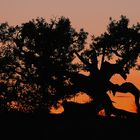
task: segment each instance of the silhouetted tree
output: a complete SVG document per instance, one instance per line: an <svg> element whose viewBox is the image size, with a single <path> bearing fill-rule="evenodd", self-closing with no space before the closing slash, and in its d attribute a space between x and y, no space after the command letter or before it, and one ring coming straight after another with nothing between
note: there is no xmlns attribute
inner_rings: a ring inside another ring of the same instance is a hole
<svg viewBox="0 0 140 140"><path fill-rule="evenodd" d="M9 71L13 77L14 74L17 77L15 83L12 87L11 92L15 95L11 97L18 96L16 100L33 105L40 110L47 104L47 106L51 105L58 101L61 98L65 98L66 95L68 95L68 92L64 92L67 86L67 80L68 78L66 74L70 72L77 72L81 65L71 63L75 57L72 50L81 51L84 47L85 39L87 38L87 34L82 28L79 33L75 31L72 27L70 21L66 17L62 17L57 20L53 19L48 23L42 18L38 18L23 24L21 26L11 27L7 24L1 24L1 33L2 35L1 40L4 50L7 46L11 47L5 52L7 52L13 48L9 55L3 55L1 58L1 65L5 68L0 72L6 74L6 67L10 68L8 72L9 75ZM5 77L3 81L7 81L11 78L8 74L7 79ZM8 62L3 59L7 59L7 57L9 58ZM15 80L15 76L10 79ZM16 88L15 93L12 91ZM4 93L8 93L7 89ZM9 100L15 100L13 98ZM6 84L8 87L9 88L8 84ZM12 59L9 57L13 57ZM4 51L1 52L4 53Z"/></svg>
<svg viewBox="0 0 140 140"><path fill-rule="evenodd" d="M136 62L140 52L140 34L139 32L140 28L139 24L129 27L129 21L125 16L121 16L120 20L117 21L110 19L107 32L98 37L94 37L89 49L85 48L86 39L88 34L82 28L78 33L71 25L70 20L64 17L53 19L48 23L42 18L38 18L22 24L21 26L12 27L5 23L0 24L0 33L1 51L0 64L1 62L0 74L3 84L1 84L1 99L5 105L11 101L18 101L25 105L26 104L33 107L36 111L40 111L45 108L49 108L51 105L55 105L60 99L64 99L70 96L74 96L76 93L81 91L86 93L95 101L91 103L96 107L92 109L97 113L104 107L107 116L112 114L119 115L132 115L126 111L118 109L113 106L112 102L107 93L110 89L115 96L115 91L130 92L135 96L136 105L138 106L139 90L131 83L125 83L121 85L113 84L110 80L114 74L120 74L125 79L127 78L127 74L132 67L140 68L139 67ZM79 64L72 63L77 56L83 63ZM79 73L81 70L85 70L89 72L89 77Z"/></svg>
<svg viewBox="0 0 140 140"><path fill-rule="evenodd" d="M75 52L78 57L84 65L86 70L90 73L88 77L81 75L77 75L76 79L84 79L79 81L77 80L77 84L74 90L78 87L80 89L76 89L83 91L87 93L93 98L94 98L96 106L100 111L101 106L105 108L106 114L110 115L111 114L117 114L115 115L122 113L122 111L120 111L113 106L108 95L106 93L110 90L115 94L116 91L127 92L131 92L135 97L135 101L138 108L139 108L139 103L138 103L140 91L131 83L125 83L121 85L114 84L110 81L111 77L115 74L120 74L125 80L127 77L127 73L129 73L130 69L134 67L137 69L139 68L138 63L136 63L140 54L140 27L139 23L136 25L131 26L133 27L129 27L129 21L125 16L121 16L120 20L118 21L112 20L110 17L110 22L107 29L107 32L98 37L93 37L93 42L90 46L90 49L89 49L85 51L80 55L76 52ZM123 115L124 114L128 115L129 114L124 111ZM86 88L82 86L84 85L87 87ZM81 84L83 83L81 82L86 83L86 84ZM75 82L75 78L73 81Z"/></svg>

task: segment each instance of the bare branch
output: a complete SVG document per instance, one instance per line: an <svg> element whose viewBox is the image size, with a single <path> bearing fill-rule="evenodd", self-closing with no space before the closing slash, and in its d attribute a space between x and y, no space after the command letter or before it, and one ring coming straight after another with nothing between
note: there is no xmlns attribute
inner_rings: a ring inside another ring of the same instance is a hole
<svg viewBox="0 0 140 140"><path fill-rule="evenodd" d="M102 68L104 62L105 56L105 48L103 48L102 55L103 53L101 61L101 67L99 68Z"/></svg>
<svg viewBox="0 0 140 140"><path fill-rule="evenodd" d="M78 53L75 49L74 52L81 61L82 62L86 65L89 66L91 65L89 62L80 55Z"/></svg>
<svg viewBox="0 0 140 140"><path fill-rule="evenodd" d="M93 53L91 60L92 64L94 68L98 68L98 65L97 54L95 50L96 49L92 49L92 53Z"/></svg>
<svg viewBox="0 0 140 140"><path fill-rule="evenodd" d="M126 82L121 85L114 84L114 86L112 82L110 85L111 85L110 88L111 88L114 95L115 95L116 92L128 93L129 92L133 95L135 99L135 103L137 108L137 112L139 113L139 102L140 90L133 84L129 82Z"/></svg>

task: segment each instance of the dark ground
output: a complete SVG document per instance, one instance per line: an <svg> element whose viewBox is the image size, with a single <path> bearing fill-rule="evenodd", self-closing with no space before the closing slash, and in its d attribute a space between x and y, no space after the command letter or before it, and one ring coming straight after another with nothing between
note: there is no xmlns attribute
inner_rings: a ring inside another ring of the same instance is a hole
<svg viewBox="0 0 140 140"><path fill-rule="evenodd" d="M8 114L1 114L0 121L0 140L5 140L9 139L14 140L16 139L20 140L24 139L25 140L31 139L30 140L38 139L36 140L47 140L56 139L60 140L63 139L67 140L68 139L72 140L76 139L78 140L82 139L89 140L93 139L94 140L103 138L106 139L106 138L113 139L125 140L129 138L133 140L138 139L140 139L140 118L137 117L125 119L120 118L108 117L91 116L81 117L70 116L68 117L60 116L52 115L54 116L49 116L45 114L36 115L30 114L29 114L28 114L6 113Z"/></svg>

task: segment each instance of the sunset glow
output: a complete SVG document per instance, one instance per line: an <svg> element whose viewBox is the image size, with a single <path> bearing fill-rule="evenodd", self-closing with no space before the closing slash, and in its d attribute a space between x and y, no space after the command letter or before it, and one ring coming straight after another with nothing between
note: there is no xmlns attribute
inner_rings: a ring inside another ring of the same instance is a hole
<svg viewBox="0 0 140 140"><path fill-rule="evenodd" d="M103 1L103 0L69 0L71 1L61 0L56 1L54 0L18 0L1 0L0 3L0 22L7 22L11 25L16 25L30 20L34 18L41 17L45 18L48 21L52 18L63 16L70 18L70 19L72 23L71 23L76 30L80 30L79 29L84 27L85 31L89 32L89 38L87 42L89 43L90 41L90 36L93 35L97 36L106 31L106 25L107 27L109 21L109 17L111 17L116 20L119 19L120 15L124 15L128 17L130 20L130 25L135 24L140 21L140 7L139 9L140 4L140 0L115 0L117 1L107 0ZM115 97L110 94L109 95L114 102L114 105L118 108L124 109L132 112L136 112L136 107L134 103L134 97L128 93L117 93ZM140 71L138 71L132 70L125 81L118 75L113 76L111 80L113 83L120 84L127 81L127 82L131 82L136 85L136 87L140 89ZM89 101L89 97L85 94L80 94L71 100L76 101L82 103ZM55 112L58 113L63 111L63 109L60 105L60 108L57 110L53 108L51 109ZM88 73L83 71L82 73L86 75L88 75Z"/></svg>

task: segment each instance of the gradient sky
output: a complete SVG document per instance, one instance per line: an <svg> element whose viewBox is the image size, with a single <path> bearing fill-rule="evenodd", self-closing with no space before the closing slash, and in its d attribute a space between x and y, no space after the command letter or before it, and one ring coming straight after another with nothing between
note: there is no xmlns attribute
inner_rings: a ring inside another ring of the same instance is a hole
<svg viewBox="0 0 140 140"><path fill-rule="evenodd" d="M104 31L105 31L107 25L109 20L109 17L114 17L112 18L118 19L122 14L127 16L131 21L132 24L134 24L139 21L140 21L140 0L0 0L0 22L8 21L9 23L13 25L28 21L30 19L38 17L43 17L47 19L49 19L53 17L65 16L70 18L74 27L76 28L80 28L82 27L86 29L90 34L98 35Z"/></svg>
<svg viewBox="0 0 140 140"><path fill-rule="evenodd" d="M104 32L105 31L109 21L109 17L111 17L115 19L119 19L120 15L124 15L128 17L130 20L130 25L135 24L140 21L140 0L0 0L0 22L4 22L6 21L11 25L15 25L20 24L29 20L33 18L40 17L42 17L48 20L51 18L56 17L64 16L70 18L71 21L74 28L79 29L79 28L83 28L87 31L88 31L90 35L94 34L96 36ZM128 80L132 82L137 85L136 86L140 88L140 71L138 72L131 71L133 72L129 75ZM119 78L118 81L119 83Z"/></svg>

